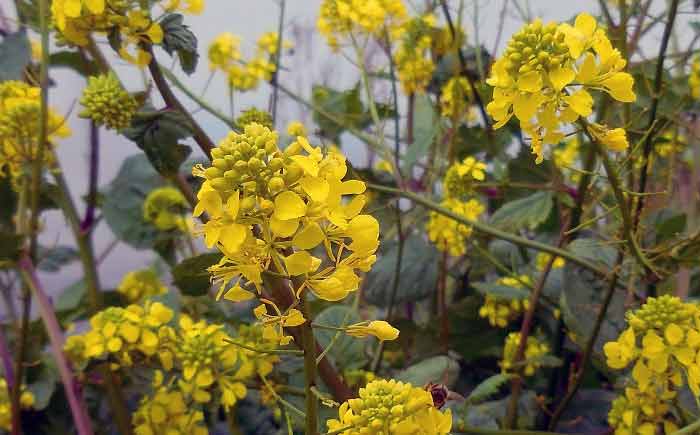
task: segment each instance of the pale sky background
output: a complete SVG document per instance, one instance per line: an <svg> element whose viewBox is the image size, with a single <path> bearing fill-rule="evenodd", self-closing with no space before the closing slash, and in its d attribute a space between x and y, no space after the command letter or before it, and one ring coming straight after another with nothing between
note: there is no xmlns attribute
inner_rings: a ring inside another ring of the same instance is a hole
<svg viewBox="0 0 700 435"><path fill-rule="evenodd" d="M347 88L355 83L358 76L353 67L340 55L331 53L315 27L320 0L286 0L284 38L292 41L295 46L293 53L284 55L280 80L287 86L306 96L310 94L312 83L321 83L337 88ZM226 31L241 35L244 56L253 55L256 39L264 32L277 30L279 10L277 0L206 0L205 12L199 16L186 16L185 21L198 37L201 56L197 72L187 77L177 66L174 70L190 89L201 91L209 76L206 48L217 34ZM68 120L74 136L59 143L58 153L76 201L82 210L84 204L80 198L86 193L88 168L88 140L87 121L77 118L77 104ZM494 46L503 0L480 0L475 8L474 0L465 0L462 22L471 44L478 38L490 51ZM125 272L147 266L154 258L150 251L136 251L121 242L100 266L103 288L114 288ZM101 134L101 149L100 186L105 186L113 179L125 157L141 152L132 142L104 130ZM583 10L597 15L598 1L548 0L530 0L529 7L533 17L559 21L570 19ZM85 83L84 78L66 69L51 70L51 78L60 85L50 91L50 104L66 114L76 102ZM40 238L44 244L73 244L72 236L58 212L46 213L47 228ZM43 274L45 286L52 295L81 278L82 270L77 262L56 274ZM130 91L144 90L144 76L136 69L115 58L107 44L102 46ZM683 50L694 34L688 22L698 19L689 2L682 2L676 31ZM277 129L283 129L289 119L298 119L310 122L310 115L281 94ZM266 83L257 91L235 96L237 111L255 105L266 109L271 89ZM216 75L204 97L215 107L228 112L228 100L224 77ZM224 124L200 110L195 116L214 142L218 142L228 132ZM507 42L511 34L521 26L522 19L510 0L498 53ZM95 232L95 250L99 254L115 239L108 227L103 221ZM658 32L649 34L642 47L648 47L644 55L655 56L661 31L659 26ZM343 147L353 160L363 155L361 144L347 140ZM13 0L0 0L2 12L14 17ZM186 107L194 109L197 105L183 95L178 94ZM171 65L168 55L159 49L158 56L163 64ZM652 13L663 9L666 3L662 0L655 0ZM388 94L388 89L377 89L378 99ZM449 4L456 8L458 1L451 0ZM518 1L525 10L528 2ZM406 4L413 5L423 3L414 1ZM478 8L478 18L473 14Z"/></svg>

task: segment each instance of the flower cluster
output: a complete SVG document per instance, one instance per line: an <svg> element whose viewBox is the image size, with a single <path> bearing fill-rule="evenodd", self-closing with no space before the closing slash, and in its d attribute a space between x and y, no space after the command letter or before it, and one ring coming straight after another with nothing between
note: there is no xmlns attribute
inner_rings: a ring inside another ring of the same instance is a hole
<svg viewBox="0 0 700 435"><path fill-rule="evenodd" d="M440 251L447 252L452 256L460 256L466 254L466 241L472 232L472 228L449 217L435 211L431 211L427 227L428 237L437 247ZM441 206L449 210L470 220L475 221L483 213L485 209L484 205L475 199L471 199L465 202L454 198L447 198L441 202Z"/></svg>
<svg viewBox="0 0 700 435"><path fill-rule="evenodd" d="M578 158L580 145L577 138L573 137L567 141L562 146L555 148L552 152L553 163L559 168L568 168L572 167Z"/></svg>
<svg viewBox="0 0 700 435"><path fill-rule="evenodd" d="M23 168L31 164L36 157L38 150L41 113L40 88L17 81L5 81L0 83L0 169L7 168L14 177L18 177L22 172ZM48 118L48 128L47 132L48 146L52 146L55 140L59 138L64 138L70 135L70 130L67 126L63 117L49 109ZM44 165L49 165L53 160L53 152L48 149L43 154Z"/></svg>
<svg viewBox="0 0 700 435"><path fill-rule="evenodd" d="M343 299L360 285L358 273L368 271L376 259L375 252L378 246L379 224L371 215L360 214L366 202L364 182L344 179L347 172L345 157L339 152L332 149L325 153L320 147L313 147L304 136L299 136L283 151L279 150L277 133L257 123L249 123L242 133L231 132L212 152L213 161L210 167L196 166L193 173L205 180L198 194L198 203L194 212L196 217L206 212L209 219L198 232L203 233L208 247L216 246L224 255L221 261L209 269L214 280L220 283L219 295L235 302L255 297L254 289L260 291L263 272L270 271L294 281L296 297L306 288L322 299L334 302ZM304 318L292 311L282 313L270 300L264 299L265 306L258 307L254 313L265 325L268 332L303 322ZM318 258L311 253L317 247L322 248L328 259Z"/></svg>
<svg viewBox="0 0 700 435"><path fill-rule="evenodd" d="M466 77L458 76L449 79L442 89L440 96L440 103L442 116L449 118L455 123L463 121L469 118L469 110L472 97L472 89Z"/></svg>
<svg viewBox="0 0 700 435"><path fill-rule="evenodd" d="M83 334L69 336L66 341L65 351L75 363L82 365L92 359L103 359L107 358L118 366L132 366L134 356L147 357L155 356L162 342L161 333L164 327L174 316L173 311L159 302L147 302L143 305L130 305L126 308L116 307L109 307L99 312L90 318L90 330Z"/></svg>
<svg viewBox="0 0 700 435"><path fill-rule="evenodd" d="M275 61L277 54L279 35L275 32L267 32L258 39L255 55L244 61L240 46L240 37L227 32L218 35L210 45L208 50L209 64L212 71L220 71L226 74L229 85L232 89L240 91L248 91L257 88L261 80L269 81L276 68ZM282 47L291 48L291 43L283 40Z"/></svg>
<svg viewBox="0 0 700 435"><path fill-rule="evenodd" d="M628 329L621 333L617 340L605 344L604 349L608 366L614 369L623 369L633 364L631 383L625 393L625 399L620 399L609 417L622 432L628 428L631 432L640 433L643 427L655 427L661 423L673 423L672 416L668 414L669 406L677 396L677 392L686 383L695 396L700 395L700 366L698 356L700 349L700 311L695 304L682 302L678 297L665 295L657 298L650 297L640 309L627 314ZM619 412L624 406L625 412Z"/></svg>
<svg viewBox="0 0 700 435"><path fill-rule="evenodd" d="M143 397L138 408L131 417L135 435L177 434L208 435L209 431L204 424L204 416L202 411L192 406L189 399L183 392L172 385L164 382L164 374L160 371L156 371L153 382L153 394Z"/></svg>
<svg viewBox="0 0 700 435"><path fill-rule="evenodd" d="M80 103L84 106L84 110L79 114L82 117L91 119L99 125L104 125L107 129L121 130L129 127L132 118L138 108L138 103L136 99L123 88L117 77L112 73L89 77L87 86L83 89L83 93L80 99Z"/></svg>
<svg viewBox="0 0 700 435"><path fill-rule="evenodd" d="M514 115L520 122L520 127L532 140L532 148L539 164L544 157L543 144L557 144L565 137L559 128L564 124L571 124L581 117L585 118L592 114L593 98L588 90L606 91L613 99L623 102L633 102L636 98L633 89L634 81L631 75L622 71L626 64L619 51L613 48L604 30L599 28L594 18L582 12L575 20L575 25L550 23L545 25L539 20L525 26L512 37L503 56L496 61L487 83L494 87L492 102L488 104L487 110L496 122L495 129L504 126ZM592 134L612 150L626 149L627 143L624 130L597 126Z"/></svg>
<svg viewBox="0 0 700 435"><path fill-rule="evenodd" d="M613 400L611 409L608 415L608 422L614 430L614 435L656 435L659 424L663 426L663 434L672 434L678 430L678 425L668 416L671 408L668 401L662 401L651 391L643 392L635 388L625 388L625 394Z"/></svg>
<svg viewBox="0 0 700 435"><path fill-rule="evenodd" d="M167 287L163 284L154 269L145 269L128 272L122 279L116 290L124 296L129 303L138 303L152 296L167 293Z"/></svg>
<svg viewBox="0 0 700 435"><path fill-rule="evenodd" d="M252 108L245 110L237 117L235 121L237 126L242 129L247 125L251 123L257 123L269 129L273 128L272 116L269 112L265 111L252 107Z"/></svg>
<svg viewBox="0 0 700 435"><path fill-rule="evenodd" d="M528 336L525 348L522 373L526 376L532 376L541 365L541 358L549 352L549 346L538 338L534 336ZM521 371L515 365L515 360L518 348L520 344L520 332L512 332L506 338L505 342L503 359L500 364L503 372L517 372Z"/></svg>
<svg viewBox="0 0 700 435"><path fill-rule="evenodd" d="M10 432L11 428L11 401L9 387L5 378L0 378L0 429ZM20 396L20 405L22 409L29 409L33 407L35 399L33 393L29 391L22 385Z"/></svg>
<svg viewBox="0 0 700 435"><path fill-rule="evenodd" d="M404 92L408 95L424 92L431 80L435 69L435 64L429 55L433 42L432 35L436 25L436 18L431 14L420 16L407 21L393 32L392 39L399 41L394 56L394 62L396 66L398 79Z"/></svg>
<svg viewBox="0 0 700 435"><path fill-rule="evenodd" d="M524 298L517 298L509 299L499 296L491 294L486 294L484 303L479 310L479 316L483 318L487 318L490 324L495 327L505 328L510 322L518 317L529 308L529 300ZM522 288L524 284L531 284L530 276L522 275L517 278L511 277L504 277L498 280L497 284L509 287L518 288Z"/></svg>
<svg viewBox="0 0 700 435"><path fill-rule="evenodd" d="M184 232L189 228L185 214L189 207L187 200L179 190L170 186L153 189L146 197L143 204L143 214L145 221L153 224L158 230L165 231L172 231L176 230Z"/></svg>
<svg viewBox="0 0 700 435"><path fill-rule="evenodd" d="M321 5L317 26L320 33L326 38L328 43L333 49L337 49L349 39L362 35L368 35L383 38L385 34L400 25L407 18L407 12L402 0L324 0Z"/></svg>
<svg viewBox="0 0 700 435"><path fill-rule="evenodd" d="M344 402L339 409L339 418L327 420L328 430L343 435L377 434L398 435L441 435L450 433L452 425L452 415L449 409L443 412L435 406L432 395L426 390L393 380L374 380L359 390L359 397Z"/></svg>
<svg viewBox="0 0 700 435"><path fill-rule="evenodd" d="M536 255L535 261L535 266L538 271L543 271L546 267L552 257L549 253L541 252ZM552 262L551 269L558 269L564 267L567 261L560 257L556 257Z"/></svg>
<svg viewBox="0 0 700 435"><path fill-rule="evenodd" d="M142 67L148 65L151 60L151 54L142 48L141 44L159 44L163 41L164 33L162 27L150 17L150 9L143 9L142 5L154 6L159 5L167 12L179 10L195 14L200 13L203 8L202 0L192 1L187 5L182 5L179 0L168 0L167 5L160 1L144 2L136 0L57 0L52 2L51 9L52 17L56 27L63 39L69 43L82 47L90 44L91 34L105 34L110 35L110 41L117 41L115 49L124 60Z"/></svg>
<svg viewBox="0 0 700 435"><path fill-rule="evenodd" d="M444 193L447 198L464 198L473 192L473 187L474 181L484 181L486 174L486 164L477 160L471 156L465 158L463 161L454 163L449 167L445 175L443 183L445 192Z"/></svg>

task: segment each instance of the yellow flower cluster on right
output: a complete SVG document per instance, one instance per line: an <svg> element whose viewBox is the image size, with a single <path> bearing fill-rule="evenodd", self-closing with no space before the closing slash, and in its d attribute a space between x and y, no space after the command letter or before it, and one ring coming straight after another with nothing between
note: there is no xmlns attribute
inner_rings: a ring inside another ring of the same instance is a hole
<svg viewBox="0 0 700 435"><path fill-rule="evenodd" d="M676 422L669 410L679 391L686 384L697 398L700 394L700 311L696 304L683 302L679 297L664 295L657 298L650 297L640 309L627 314L628 328L616 340L605 344L604 349L608 366L619 371L633 364L630 382L623 396L618 399L609 416L610 423L616 428L616 435L637 433L654 434L658 425L662 423L667 427L675 427Z"/></svg>
<svg viewBox="0 0 700 435"><path fill-rule="evenodd" d="M339 418L327 420L328 431L344 435L384 434L389 435L444 435L449 434L452 426L452 419L451 410L441 411L434 405L432 395L427 391L399 381L379 379L368 383L365 387L360 389L358 398L351 399L341 405L338 411Z"/></svg>
<svg viewBox="0 0 700 435"><path fill-rule="evenodd" d="M466 254L466 241L472 232L472 228L468 225L463 224L449 217L435 211L431 211L426 228L428 233L429 240L435 244L438 250L445 252L452 256L457 257ZM449 210L470 220L475 221L485 210L484 205L475 199L471 199L466 202L455 198L447 198L440 203L441 206Z"/></svg>
<svg viewBox="0 0 700 435"><path fill-rule="evenodd" d="M524 368L521 372L526 376L530 376L534 375L536 371L542 364L539 360L549 352L549 346L538 338L534 336L528 336L523 360L524 364ZM512 332L506 338L505 342L503 359L500 364L501 368L504 373L511 373L520 371L515 366L515 360L518 348L520 344L520 332Z"/></svg>
<svg viewBox="0 0 700 435"><path fill-rule="evenodd" d="M494 87L493 98L486 109L496 122L493 128L500 128L514 116L519 120L522 131L531 138L531 146L538 164L544 159L543 144L556 144L565 137L560 127L591 115L593 108L593 98L588 90L602 90L619 102L633 102L636 98L633 88L634 80L630 74L622 71L627 64L619 51L613 48L605 32L589 14L582 13L575 19L575 25L550 23L545 25L539 20L525 26L512 37L503 56L496 61L487 83ZM627 146L625 131L621 129L609 129L605 125L593 124L590 133L613 151L624 150Z"/></svg>
<svg viewBox="0 0 700 435"><path fill-rule="evenodd" d="M8 432L12 430L12 425L11 421L12 417L11 410L11 401L9 387L5 378L0 378L0 429ZM33 393L22 386L20 394L20 407L25 410L30 409L33 407L35 399Z"/></svg>
<svg viewBox="0 0 700 435"><path fill-rule="evenodd" d="M166 293L168 289L159 278L156 272L152 268L128 272L117 287L117 292L122 293L129 303L137 303L143 301L149 297Z"/></svg>
<svg viewBox="0 0 700 435"><path fill-rule="evenodd" d="M16 178L21 175L24 168L32 163L37 156L39 144L39 124L41 108L40 93L40 88L18 81L5 81L0 83L0 169L8 168L11 175ZM47 147L53 146L56 139L70 136L70 130L62 116L50 109L48 114ZM43 165L48 165L53 161L54 157L52 150L46 149L43 155Z"/></svg>
<svg viewBox="0 0 700 435"><path fill-rule="evenodd" d="M490 324L495 327L505 328L508 324L519 316L529 308L529 299L520 298L508 299L490 294L486 294L484 303L479 310L479 316L483 318L487 318ZM497 281L498 284L515 288L523 288L524 283L531 284L530 276L522 275L517 278L511 277L503 277Z"/></svg>

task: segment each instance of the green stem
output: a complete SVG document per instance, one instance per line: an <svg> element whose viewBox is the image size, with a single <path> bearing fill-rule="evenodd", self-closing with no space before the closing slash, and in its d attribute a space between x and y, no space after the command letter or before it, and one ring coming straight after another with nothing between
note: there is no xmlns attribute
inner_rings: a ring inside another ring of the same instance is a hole
<svg viewBox="0 0 700 435"><path fill-rule="evenodd" d="M176 75L167 68L160 66L159 68L163 75L172 85L183 93L189 98L195 102L204 110L217 118L227 125L230 129L235 129L237 128L233 119L212 106L187 87L178 79Z"/></svg>
<svg viewBox="0 0 700 435"><path fill-rule="evenodd" d="M299 355L303 355L303 351L294 349L258 349L236 341L227 339L224 339L225 342L232 344L238 347L258 353L265 354L280 354Z"/></svg>
<svg viewBox="0 0 700 435"><path fill-rule="evenodd" d="M307 320L301 327L301 336L304 353L305 401L306 410L305 415L305 435L318 435L318 411L319 405L317 396L312 391L316 386L316 365L317 349L312 327L310 321L310 316L306 296L303 292L300 298L300 303L299 308L304 316Z"/></svg>
<svg viewBox="0 0 700 435"><path fill-rule="evenodd" d="M671 435L689 435L698 433L699 430L700 432L700 420L697 421L691 424L672 433Z"/></svg>
<svg viewBox="0 0 700 435"><path fill-rule="evenodd" d="M514 234L499 230L487 224L480 222L468 219L412 192L399 189L371 183L367 183L367 187L372 190L401 196L423 206L471 227L475 230L499 239L508 241L517 245L527 247L539 251L548 253L563 258L589 270L601 276L607 276L607 270L583 258L577 256L569 251L550 245L525 238Z"/></svg>

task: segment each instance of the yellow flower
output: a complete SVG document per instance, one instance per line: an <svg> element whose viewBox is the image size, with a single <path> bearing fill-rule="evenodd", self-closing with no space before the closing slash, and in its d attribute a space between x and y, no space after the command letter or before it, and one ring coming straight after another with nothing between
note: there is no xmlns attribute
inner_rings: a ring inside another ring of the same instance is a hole
<svg viewBox="0 0 700 435"><path fill-rule="evenodd" d="M154 269L143 269L141 270L133 271L126 274L118 286L117 291L125 296L129 303L135 303L151 296L167 293L167 288L160 280Z"/></svg>
<svg viewBox="0 0 700 435"><path fill-rule="evenodd" d="M484 181L486 176L486 172L487 165L470 156L465 158L462 162L456 162L449 167L445 175L443 184L445 191L445 196L449 198L460 198L465 197L472 193L474 181Z"/></svg>
<svg viewBox="0 0 700 435"><path fill-rule="evenodd" d="M339 418L327 420L328 431L338 431L338 435L355 435L377 433L383 433L399 435L444 435L449 434L452 426L452 417L450 408L443 412L437 409L429 392L406 383L382 379L369 382L365 387L360 389L358 398L351 399L343 403L338 410Z"/></svg>
<svg viewBox="0 0 700 435"><path fill-rule="evenodd" d="M287 126L286 130L288 135L292 137L303 136L307 136L307 132L305 126L301 122L297 121L291 121Z"/></svg>
<svg viewBox="0 0 700 435"><path fill-rule="evenodd" d="M433 15L427 15L409 20L393 30L394 38L398 40L398 46L394 55L394 62L396 66L398 79L404 92L409 95L423 93L433 76L435 65L429 54L432 45L433 21Z"/></svg>
<svg viewBox="0 0 700 435"><path fill-rule="evenodd" d="M427 225L428 237L436 246L441 251L446 251L452 256L460 256L466 254L466 241L472 232L472 228L466 225L460 223L444 215L433 211L430 214L430 218ZM470 220L475 221L484 212L485 208L480 202L475 199L471 199L467 202L463 202L457 199L448 198L441 203L441 206Z"/></svg>
<svg viewBox="0 0 700 435"><path fill-rule="evenodd" d="M551 259L551 255L547 253L541 252L537 254L535 261L537 271L543 271ZM554 269L558 269L564 267L566 263L564 259L560 257L556 257L553 262L551 268Z"/></svg>
<svg viewBox="0 0 700 435"><path fill-rule="evenodd" d="M317 26L320 33L325 36L329 45L334 49L339 48L340 44L353 35L363 35L382 36L383 31L392 29L405 19L407 12L402 0L322 0Z"/></svg>
<svg viewBox="0 0 700 435"><path fill-rule="evenodd" d="M347 335L362 338L372 335L383 341L392 341L399 337L399 330L391 326L388 322L375 320L368 323L362 322L348 326L345 331Z"/></svg>
<svg viewBox="0 0 700 435"><path fill-rule="evenodd" d="M265 111L253 107L243 111L240 116L236 118L236 125L240 128L245 128L245 126L252 123L256 123L261 125L269 129L273 128L272 116L269 112Z"/></svg>
<svg viewBox="0 0 700 435"><path fill-rule="evenodd" d="M5 378L0 378L0 429L10 432L12 428L11 401L9 387ZM26 385L20 385L20 407L24 410L31 409L34 405L35 398L32 392L27 390Z"/></svg>
<svg viewBox="0 0 700 435"><path fill-rule="evenodd" d="M122 130L130 126L132 117L136 113L138 106L136 99L123 88L115 74L111 73L97 76L88 77L88 85L83 91L80 102L84 106L84 110L80 112L80 116L91 119L100 125L104 125L107 129Z"/></svg>
<svg viewBox="0 0 700 435"><path fill-rule="evenodd" d="M479 310L479 316L487 319L492 326L506 328L509 322L515 319L529 308L529 299L508 299L490 294L486 294L484 303ZM511 277L503 277L497 281L498 284L510 287L519 288L523 288L523 283L531 284L530 276L522 275L517 278Z"/></svg>
<svg viewBox="0 0 700 435"><path fill-rule="evenodd" d="M589 132L606 147L613 151L623 151L629 147L625 130L621 128L610 129L603 125L595 123L591 123L588 128Z"/></svg>
<svg viewBox="0 0 700 435"><path fill-rule="evenodd" d="M700 57L696 56L693 61L691 65L691 69L688 80L688 84L690 88L691 92L691 96L696 99L700 98Z"/></svg>
<svg viewBox="0 0 700 435"><path fill-rule="evenodd" d="M187 201L179 190L173 187L167 186L152 190L147 196L143 205L143 209L144 219L148 222L152 223L156 228L162 231L169 231L178 230L185 233L188 229L184 215L189 206Z"/></svg>
<svg viewBox="0 0 700 435"><path fill-rule="evenodd" d="M227 71L233 64L241 59L240 44L240 37L229 32L218 34L209 46L208 51L209 65L211 70L221 69L223 71Z"/></svg>
<svg viewBox="0 0 700 435"><path fill-rule="evenodd" d="M494 87L492 100L487 107L487 112L496 120L495 128L500 128L514 116L519 120L522 131L532 138L531 146L539 164L544 158L544 145L558 143L565 137L559 128L564 124L574 123L579 117L586 118L592 113L593 98L589 90L602 90L619 102L633 102L636 98L633 89L634 81L631 75L622 71L626 64L619 51L613 48L605 33L590 15L583 13L576 18L575 25L550 23L544 26L539 20L525 26L512 37L503 56L496 61L487 83ZM613 129L614 134L606 139L606 144L613 150L624 149L620 135L625 133L620 129Z"/></svg>
<svg viewBox="0 0 700 435"><path fill-rule="evenodd" d="M527 339L523 361L524 365L523 374L526 376L532 376L541 365L540 359L549 352L549 346L541 341L536 337L530 335ZM512 332L506 338L503 359L500 364L503 372L508 372L519 371L514 367L516 354L520 343L520 332Z"/></svg>
<svg viewBox="0 0 700 435"><path fill-rule="evenodd" d="M457 77L452 77L443 87L441 93L440 100L442 115L451 119L455 122L458 122L467 119L469 115L470 102L472 98L472 91L467 79L461 75Z"/></svg>

